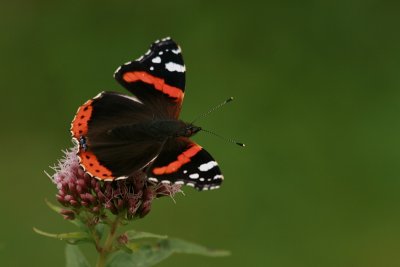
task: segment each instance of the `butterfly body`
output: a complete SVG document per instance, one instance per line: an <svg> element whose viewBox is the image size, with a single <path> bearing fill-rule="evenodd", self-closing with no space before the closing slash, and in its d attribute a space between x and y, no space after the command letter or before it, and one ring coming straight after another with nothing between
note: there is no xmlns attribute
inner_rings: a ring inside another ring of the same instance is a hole
<svg viewBox="0 0 400 267"><path fill-rule="evenodd" d="M189 139L193 135L200 131L200 127L185 122L179 119L180 112L184 95L185 77L185 67L179 46L168 37L152 44L149 51L143 56L136 60L125 64L118 68L114 76L118 82L134 95L127 95L114 92L103 92L88 101L79 108L71 126L71 131L73 138L79 145L78 156L82 167L91 175L101 180L111 181L129 177L140 171L145 172L148 180L156 182L186 184L200 190L214 189L219 187L223 178L217 163L207 151Z"/></svg>

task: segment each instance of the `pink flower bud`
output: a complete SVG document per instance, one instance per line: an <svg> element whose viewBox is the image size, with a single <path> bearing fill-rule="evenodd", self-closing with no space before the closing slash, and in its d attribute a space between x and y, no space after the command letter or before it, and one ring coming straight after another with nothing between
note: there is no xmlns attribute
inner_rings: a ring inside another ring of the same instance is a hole
<svg viewBox="0 0 400 267"><path fill-rule="evenodd" d="M69 182L68 185L69 192L74 193L72 194L76 193L76 191L75 184L71 182Z"/></svg>
<svg viewBox="0 0 400 267"><path fill-rule="evenodd" d="M81 206L80 205L80 203L74 199L71 199L69 202L72 206L77 207Z"/></svg>
<svg viewBox="0 0 400 267"><path fill-rule="evenodd" d="M82 168L78 168L77 172L77 176L82 177L83 177L85 173Z"/></svg>
<svg viewBox="0 0 400 267"><path fill-rule="evenodd" d="M92 212L96 214L98 214L100 212L101 208L102 207L96 206L92 208Z"/></svg>
<svg viewBox="0 0 400 267"><path fill-rule="evenodd" d="M75 215L63 215L63 218L66 220L74 220L75 219Z"/></svg>
<svg viewBox="0 0 400 267"><path fill-rule="evenodd" d="M69 202L65 200L64 196L58 194L57 193L56 198L60 204L64 205L65 207L68 203Z"/></svg>
<svg viewBox="0 0 400 267"><path fill-rule="evenodd" d="M68 210L64 209L60 211L60 214L64 215L68 215L75 214L75 212L71 210Z"/></svg>
<svg viewBox="0 0 400 267"><path fill-rule="evenodd" d="M64 200L68 202L72 200L73 200L73 196L69 195L65 195Z"/></svg>
<svg viewBox="0 0 400 267"><path fill-rule="evenodd" d="M78 194L82 194L84 192L81 186L79 185L76 186L76 191Z"/></svg>
<svg viewBox="0 0 400 267"><path fill-rule="evenodd" d="M92 194L88 193L84 193L86 194L82 194L81 197L82 199L87 201L88 202L93 203L97 200L95 198Z"/></svg>
<svg viewBox="0 0 400 267"><path fill-rule="evenodd" d="M155 194L154 190L152 189L154 188L149 187L144 190L144 194L143 197L145 201L148 200L152 200L154 198Z"/></svg>
<svg viewBox="0 0 400 267"><path fill-rule="evenodd" d="M145 217L150 211L151 209L151 201L147 201L143 203L141 209L139 216L141 218Z"/></svg>

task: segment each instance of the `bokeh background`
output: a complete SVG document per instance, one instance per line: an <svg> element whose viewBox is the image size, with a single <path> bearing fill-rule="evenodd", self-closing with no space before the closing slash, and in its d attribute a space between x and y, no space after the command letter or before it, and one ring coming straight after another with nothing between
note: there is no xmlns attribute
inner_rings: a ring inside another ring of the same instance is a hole
<svg viewBox="0 0 400 267"><path fill-rule="evenodd" d="M216 248L232 250L232 256L225 258L206 258L198 256L175 255L159 266L209 266L334 267L361 266L365 267L400 266L400 122L400 63L399 4L395 1L368 0L326 1L187 1L179 0L157 1L105 1L101 0L41 1L15 0L0 3L0 61L1 119L0 252L0 266L64 266L64 243L36 235L32 230L33 226L52 232L61 232L74 229L45 206L44 198L54 199L55 188L43 172L62 156L61 150L71 146L69 125L78 106L102 90L125 91L113 79L112 74L119 65L140 56L155 39L171 35L182 47L187 67L187 90L182 117L188 121L231 95L236 101L200 122L201 126L229 137L235 137L248 144L245 149L228 144L210 135L200 134L194 138L216 157L227 179L220 190L200 193L189 188L185 189L186 196L178 196L175 204L167 198L156 201L152 211L146 218L132 225L135 229L174 236ZM92 260L96 255L90 246L82 246Z"/></svg>

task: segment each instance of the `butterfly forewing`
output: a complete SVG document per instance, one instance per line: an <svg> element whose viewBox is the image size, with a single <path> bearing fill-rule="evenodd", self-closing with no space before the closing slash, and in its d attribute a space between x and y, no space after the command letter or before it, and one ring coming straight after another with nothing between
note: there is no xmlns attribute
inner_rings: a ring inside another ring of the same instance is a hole
<svg viewBox="0 0 400 267"><path fill-rule="evenodd" d="M127 89L135 95L142 101L150 106L158 106L162 103L164 107L162 111L167 113L174 118L178 118L184 96L185 84L185 74L186 70L180 48L173 40L169 38L164 39L153 43L147 53L136 60L127 63L119 67L115 73L115 79Z"/></svg>

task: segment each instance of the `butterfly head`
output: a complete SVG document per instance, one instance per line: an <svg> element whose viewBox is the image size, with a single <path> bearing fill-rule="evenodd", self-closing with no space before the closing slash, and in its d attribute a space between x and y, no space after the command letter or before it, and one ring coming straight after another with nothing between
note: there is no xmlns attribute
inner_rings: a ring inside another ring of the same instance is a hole
<svg viewBox="0 0 400 267"><path fill-rule="evenodd" d="M189 137L193 136L194 135L201 130L202 130L202 128L194 125L192 124L186 124L185 126L179 134L180 136Z"/></svg>

